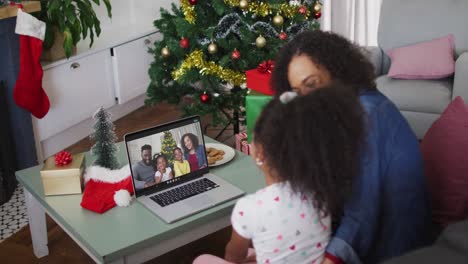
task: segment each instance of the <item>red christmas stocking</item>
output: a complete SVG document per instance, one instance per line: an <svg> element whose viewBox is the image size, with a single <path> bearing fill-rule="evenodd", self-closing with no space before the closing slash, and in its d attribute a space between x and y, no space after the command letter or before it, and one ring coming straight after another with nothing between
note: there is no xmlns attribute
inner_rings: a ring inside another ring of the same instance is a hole
<svg viewBox="0 0 468 264"><path fill-rule="evenodd" d="M49 99L42 87L43 70L40 61L42 50L42 45L45 33L45 23L26 13L18 9L16 29L15 27L15 33L20 35L20 66L19 75L14 89L13 96L17 105L31 112L36 118L43 118L48 112L50 105Z"/></svg>

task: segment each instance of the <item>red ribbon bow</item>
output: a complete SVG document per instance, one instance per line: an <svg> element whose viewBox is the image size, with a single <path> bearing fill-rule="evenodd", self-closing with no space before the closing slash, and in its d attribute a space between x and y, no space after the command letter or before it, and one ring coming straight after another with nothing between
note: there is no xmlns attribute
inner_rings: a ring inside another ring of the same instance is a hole
<svg viewBox="0 0 468 264"><path fill-rule="evenodd" d="M61 151L55 155L55 165L58 166L63 166L67 165L72 162L73 159L70 153L66 151Z"/></svg>
<svg viewBox="0 0 468 264"><path fill-rule="evenodd" d="M261 62L257 68L258 71L262 73L269 73L271 74L274 68L274 61L272 60L268 60L268 61Z"/></svg>

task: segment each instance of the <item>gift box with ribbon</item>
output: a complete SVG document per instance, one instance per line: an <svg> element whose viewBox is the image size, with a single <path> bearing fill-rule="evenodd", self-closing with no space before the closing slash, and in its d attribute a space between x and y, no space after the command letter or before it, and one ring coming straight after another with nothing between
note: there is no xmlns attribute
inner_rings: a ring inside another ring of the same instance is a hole
<svg viewBox="0 0 468 264"><path fill-rule="evenodd" d="M248 155L250 155L251 148L251 144L248 143L247 138L247 133L245 132L241 132L235 135L236 143L236 149Z"/></svg>
<svg viewBox="0 0 468 264"><path fill-rule="evenodd" d="M246 71L246 84L249 89L256 91L263 94L269 95L273 95L274 93L270 86L270 80L271 74L274 68L274 63L272 60L268 60L261 63L257 68Z"/></svg>
<svg viewBox="0 0 468 264"><path fill-rule="evenodd" d="M257 92L251 91L246 97L246 117L247 135L248 143L251 143L253 136L253 132L255 125L257 119L264 107L272 98L272 96L265 95Z"/></svg>
<svg viewBox="0 0 468 264"><path fill-rule="evenodd" d="M46 195L78 194L82 193L83 185L83 178L84 168L86 163L84 153L73 155L66 152L59 152L58 154L46 160L40 173L45 196Z"/></svg>

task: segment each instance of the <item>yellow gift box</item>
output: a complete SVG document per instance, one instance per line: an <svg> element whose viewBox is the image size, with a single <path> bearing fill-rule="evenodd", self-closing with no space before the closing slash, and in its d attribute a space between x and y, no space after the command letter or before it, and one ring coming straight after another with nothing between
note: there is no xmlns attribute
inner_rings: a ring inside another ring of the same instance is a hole
<svg viewBox="0 0 468 264"><path fill-rule="evenodd" d="M64 166L59 166L55 165L55 156L50 157L46 160L42 169L40 173L43 185L45 195L54 195L73 194L77 194L82 193L83 181L83 176L85 165L85 154L79 154L73 155L73 159L71 163Z"/></svg>

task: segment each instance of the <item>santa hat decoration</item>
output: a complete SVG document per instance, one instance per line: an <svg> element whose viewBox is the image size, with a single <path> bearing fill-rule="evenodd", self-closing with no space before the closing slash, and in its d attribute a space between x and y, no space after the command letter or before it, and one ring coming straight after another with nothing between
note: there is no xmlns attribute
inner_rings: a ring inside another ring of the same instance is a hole
<svg viewBox="0 0 468 264"><path fill-rule="evenodd" d="M129 165L127 165L117 170L112 170L98 166L92 166L87 168L84 176L85 182L85 188L82 199L81 206L86 209L99 213L103 213L117 205L120 206L129 206L134 192Z"/></svg>
<svg viewBox="0 0 468 264"><path fill-rule="evenodd" d="M13 97L17 105L31 112L36 118L43 118L49 110L50 106L49 98L42 87L43 71L40 60L45 32L46 27L45 23L41 21L29 14L18 9L16 24L15 33L20 35L20 65L19 74L14 88Z"/></svg>

